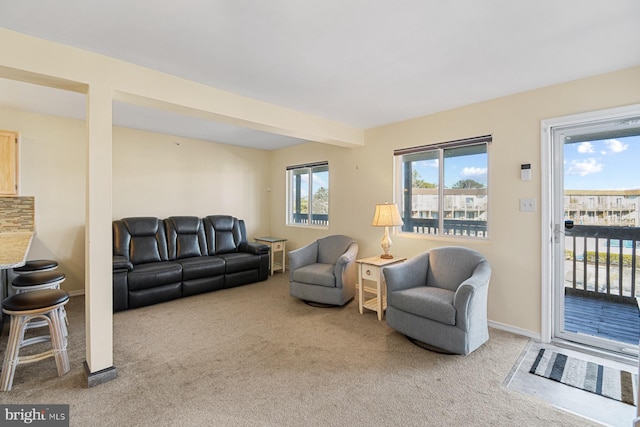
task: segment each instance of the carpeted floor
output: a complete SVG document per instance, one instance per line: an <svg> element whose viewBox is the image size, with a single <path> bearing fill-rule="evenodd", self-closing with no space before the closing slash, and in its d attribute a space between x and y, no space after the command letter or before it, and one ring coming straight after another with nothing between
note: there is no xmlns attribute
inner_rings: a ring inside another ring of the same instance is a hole
<svg viewBox="0 0 640 427"><path fill-rule="evenodd" d="M85 355L83 298L75 298L69 303L71 372L60 378L56 377L53 359L18 368L12 391L0 395L2 403L38 404L69 403L71 426L300 426L305 425L354 426L401 425L406 426L479 425L574 426L597 425L580 417L564 412L541 400L506 389L501 385L527 344L527 338L492 329L489 342L467 357L437 354L421 349L377 319L374 312L359 315L356 300L341 308L313 308L289 296L287 275L278 274L264 282L114 314L114 361L119 377L113 381L88 389L83 374ZM1 350L6 346L7 330L6 326L0 341Z"/></svg>

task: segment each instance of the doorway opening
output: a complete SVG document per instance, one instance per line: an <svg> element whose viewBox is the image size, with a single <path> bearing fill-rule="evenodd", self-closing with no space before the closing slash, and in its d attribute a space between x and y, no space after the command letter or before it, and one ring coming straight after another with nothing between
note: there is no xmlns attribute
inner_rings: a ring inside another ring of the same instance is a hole
<svg viewBox="0 0 640 427"><path fill-rule="evenodd" d="M546 203L543 215L543 256L543 341L563 340L608 351L637 357L640 334L640 318L636 299L640 294L640 163L640 105L578 115L543 121L543 161L548 172L543 183L543 199Z"/></svg>

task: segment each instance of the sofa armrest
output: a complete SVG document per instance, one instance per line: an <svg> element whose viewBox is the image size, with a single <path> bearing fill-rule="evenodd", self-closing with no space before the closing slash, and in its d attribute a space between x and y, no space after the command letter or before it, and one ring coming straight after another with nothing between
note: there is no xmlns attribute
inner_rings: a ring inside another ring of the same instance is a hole
<svg viewBox="0 0 640 427"><path fill-rule="evenodd" d="M269 253L269 246L267 245L254 242L249 242L243 243L239 246L239 252L243 252L252 254L257 255L263 255Z"/></svg>
<svg viewBox="0 0 640 427"><path fill-rule="evenodd" d="M113 255L113 260L112 267L114 271L117 270L123 270L132 271L133 269L133 265L126 257L117 255Z"/></svg>

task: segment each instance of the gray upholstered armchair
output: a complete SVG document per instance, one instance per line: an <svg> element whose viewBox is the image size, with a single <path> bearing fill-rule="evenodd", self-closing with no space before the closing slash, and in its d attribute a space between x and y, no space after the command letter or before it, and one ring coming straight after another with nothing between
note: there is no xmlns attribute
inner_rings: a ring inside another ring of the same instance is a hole
<svg viewBox="0 0 640 427"><path fill-rule="evenodd" d="M352 238L342 235L332 235L320 239L289 253L290 285L290 294L306 302L342 306L355 296L356 269L355 262L359 248L357 243Z"/></svg>
<svg viewBox="0 0 640 427"><path fill-rule="evenodd" d="M382 269L387 287L387 304L386 319L388 325L410 338L448 352L467 355L488 340L487 309L487 300L491 269L489 263L479 252L463 247L440 247L419 255L403 263Z"/></svg>

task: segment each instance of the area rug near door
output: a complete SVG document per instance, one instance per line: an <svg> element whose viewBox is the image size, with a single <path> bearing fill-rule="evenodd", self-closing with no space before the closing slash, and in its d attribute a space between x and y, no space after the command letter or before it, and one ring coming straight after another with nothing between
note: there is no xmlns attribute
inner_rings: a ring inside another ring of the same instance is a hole
<svg viewBox="0 0 640 427"><path fill-rule="evenodd" d="M529 372L564 384L632 405L635 405L635 399L637 395L638 375L627 371L605 366L546 349L540 349L536 358Z"/></svg>

